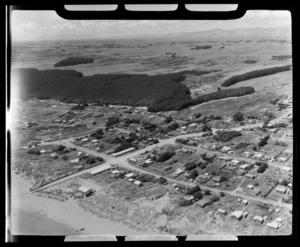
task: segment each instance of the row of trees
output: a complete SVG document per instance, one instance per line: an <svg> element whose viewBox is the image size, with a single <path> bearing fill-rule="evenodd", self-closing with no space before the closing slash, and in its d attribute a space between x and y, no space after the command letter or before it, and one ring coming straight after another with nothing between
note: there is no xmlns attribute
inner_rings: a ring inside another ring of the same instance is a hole
<svg viewBox="0 0 300 247"><path fill-rule="evenodd" d="M291 65L285 65L287 66L282 66L264 69L258 70L256 70L239 75L236 75L229 78L222 83L221 86L226 87L233 85L241 81L243 81L255 78L260 77L266 76L281 72L288 71L291 69Z"/></svg>
<svg viewBox="0 0 300 247"><path fill-rule="evenodd" d="M225 142L229 141L234 138L242 135L241 132L237 131L220 131L217 135L213 136L213 139L217 141Z"/></svg>

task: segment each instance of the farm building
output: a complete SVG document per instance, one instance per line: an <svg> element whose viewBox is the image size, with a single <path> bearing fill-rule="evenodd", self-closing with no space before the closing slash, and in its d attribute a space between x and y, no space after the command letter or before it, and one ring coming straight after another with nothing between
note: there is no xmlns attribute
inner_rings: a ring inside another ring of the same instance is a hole
<svg viewBox="0 0 300 247"><path fill-rule="evenodd" d="M245 170L250 166L248 164L244 164L242 165L238 168Z"/></svg>
<svg viewBox="0 0 300 247"><path fill-rule="evenodd" d="M212 179L212 181L219 183L221 182L221 176L214 176Z"/></svg>
<svg viewBox="0 0 300 247"><path fill-rule="evenodd" d="M192 201L194 198L194 196L184 196L184 199L188 201Z"/></svg>
<svg viewBox="0 0 300 247"><path fill-rule="evenodd" d="M126 176L124 177L129 179L130 178L134 178L135 176L135 174L131 173L129 173L125 175Z"/></svg>
<svg viewBox="0 0 300 247"><path fill-rule="evenodd" d="M84 168L84 166L82 165L76 165L72 167L77 171L83 170Z"/></svg>
<svg viewBox="0 0 300 247"><path fill-rule="evenodd" d="M277 222L282 223L283 219L282 221L282 218L278 217L274 220Z"/></svg>
<svg viewBox="0 0 300 247"><path fill-rule="evenodd" d="M92 194L92 189L91 188L87 188L87 187L82 186L78 188L78 192L82 193L83 195L88 196Z"/></svg>
<svg viewBox="0 0 300 247"><path fill-rule="evenodd" d="M104 172L108 170L110 170L110 166L108 165L105 165L98 167L94 169L91 171L90 172L91 175L94 175Z"/></svg>
<svg viewBox="0 0 300 247"><path fill-rule="evenodd" d="M247 218L248 214L249 213L245 211L243 214L243 217L246 218Z"/></svg>
<svg viewBox="0 0 300 247"><path fill-rule="evenodd" d="M208 199L203 199L201 200L200 200L198 204L199 204L199 206L203 208L207 205L210 200Z"/></svg>
<svg viewBox="0 0 300 247"><path fill-rule="evenodd" d="M229 152L227 151L231 150L231 148L227 146L223 146L220 151L223 152Z"/></svg>
<svg viewBox="0 0 300 247"><path fill-rule="evenodd" d="M259 159L263 157L263 154L261 153L255 153L253 157L254 158L255 158Z"/></svg>
<svg viewBox="0 0 300 247"><path fill-rule="evenodd" d="M128 159L129 163L136 164L137 160L138 159L130 158Z"/></svg>
<svg viewBox="0 0 300 247"><path fill-rule="evenodd" d="M112 156L117 157L121 155L125 154L134 150L136 149L133 147L130 148L126 149L122 151L116 153L112 153Z"/></svg>
<svg viewBox="0 0 300 247"><path fill-rule="evenodd" d="M69 161L71 162L69 163L73 163L74 164L79 162L79 158L77 158Z"/></svg>
<svg viewBox="0 0 300 247"><path fill-rule="evenodd" d="M241 201L242 203L242 199L240 198L239 197L236 201L240 203Z"/></svg>
<svg viewBox="0 0 300 247"><path fill-rule="evenodd" d="M228 214L227 213L226 210L222 209L218 209L218 212L224 215Z"/></svg>
<svg viewBox="0 0 300 247"><path fill-rule="evenodd" d="M254 179L255 177L255 175L251 174L246 174L245 176L248 178Z"/></svg>
<svg viewBox="0 0 300 247"><path fill-rule="evenodd" d="M241 162L238 160L232 160L230 163L231 166L236 166Z"/></svg>
<svg viewBox="0 0 300 247"><path fill-rule="evenodd" d="M106 151L105 154L109 155L114 153L114 149L110 149Z"/></svg>
<svg viewBox="0 0 300 247"><path fill-rule="evenodd" d="M231 214L231 218L234 218L239 220L242 219L243 215L243 212L241 211L235 211Z"/></svg>
<svg viewBox="0 0 300 247"><path fill-rule="evenodd" d="M256 197L257 196L261 193L261 190L258 188L254 188L252 191Z"/></svg>
<svg viewBox="0 0 300 247"><path fill-rule="evenodd" d="M205 175L200 174L197 178L198 181L202 182L206 182L208 177Z"/></svg>
<svg viewBox="0 0 300 247"><path fill-rule="evenodd" d="M276 187L276 191L281 193L285 194L287 189L285 186L279 185Z"/></svg>
<svg viewBox="0 0 300 247"><path fill-rule="evenodd" d="M118 177L120 175L120 171L118 170L112 170L111 172L113 176L114 177Z"/></svg>
<svg viewBox="0 0 300 247"><path fill-rule="evenodd" d="M247 189L248 187L251 191L254 187L253 185L247 185Z"/></svg>
<svg viewBox="0 0 300 247"><path fill-rule="evenodd" d="M241 202L246 205L248 204L248 200L245 199Z"/></svg>
<svg viewBox="0 0 300 247"><path fill-rule="evenodd" d="M53 158L57 158L59 156L55 153L53 153L49 155Z"/></svg>
<svg viewBox="0 0 300 247"><path fill-rule="evenodd" d="M244 151L243 156L248 157L252 156L251 155L251 153L249 152L245 152Z"/></svg>
<svg viewBox="0 0 300 247"><path fill-rule="evenodd" d="M256 216L253 218L254 222L262 224L264 220L261 216Z"/></svg>

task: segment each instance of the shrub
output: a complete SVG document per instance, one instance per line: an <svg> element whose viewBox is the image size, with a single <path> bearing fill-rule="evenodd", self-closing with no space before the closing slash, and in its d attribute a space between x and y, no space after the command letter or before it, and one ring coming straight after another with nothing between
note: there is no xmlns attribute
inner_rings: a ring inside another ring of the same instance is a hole
<svg viewBox="0 0 300 247"><path fill-rule="evenodd" d="M77 57L69 57L67 58L62 60L57 63L54 64L54 67L57 67L68 66L82 64L93 63L94 61L95 60L91 58Z"/></svg>
<svg viewBox="0 0 300 247"><path fill-rule="evenodd" d="M115 153L118 152L125 150L134 146L129 142L125 141L123 141L120 145L115 148L114 151Z"/></svg>
<svg viewBox="0 0 300 247"><path fill-rule="evenodd" d="M221 176L220 178L220 182L223 182L228 180L229 179L225 176Z"/></svg>
<svg viewBox="0 0 300 247"><path fill-rule="evenodd" d="M255 146L253 146L252 149L253 151L257 151L257 147Z"/></svg>
<svg viewBox="0 0 300 247"><path fill-rule="evenodd" d="M280 183L280 185L287 186L288 185L288 181L284 179L284 181L283 179Z"/></svg>
<svg viewBox="0 0 300 247"><path fill-rule="evenodd" d="M214 197L213 195L210 199L211 202L214 202L219 201L219 197L214 195Z"/></svg>
<svg viewBox="0 0 300 247"><path fill-rule="evenodd" d="M196 200L199 200L203 198L203 193L202 195L201 191L198 191L193 194L193 195Z"/></svg>
<svg viewBox="0 0 300 247"><path fill-rule="evenodd" d="M155 176L148 174L141 174L137 179L142 182L154 182L156 180Z"/></svg>
<svg viewBox="0 0 300 247"><path fill-rule="evenodd" d="M237 131L220 131L218 134L213 137L213 139L217 141L226 142L234 138L242 135L241 132Z"/></svg>
<svg viewBox="0 0 300 247"><path fill-rule="evenodd" d="M243 114L240 112L238 112L233 115L233 120L236 121L243 121L244 119Z"/></svg>
<svg viewBox="0 0 300 247"><path fill-rule="evenodd" d="M198 166L195 165L197 164L192 163L188 163L186 164L185 165L185 169L186 171L190 171Z"/></svg>
<svg viewBox="0 0 300 247"><path fill-rule="evenodd" d="M206 195L210 195L211 193L211 191L207 189L204 191L205 196Z"/></svg>
<svg viewBox="0 0 300 247"><path fill-rule="evenodd" d="M157 158L157 162L163 162L169 159L175 155L175 152L168 151L164 153L163 153Z"/></svg>
<svg viewBox="0 0 300 247"><path fill-rule="evenodd" d="M223 197L225 196L225 193L221 191L219 194L222 198Z"/></svg>
<svg viewBox="0 0 300 247"><path fill-rule="evenodd" d="M240 143L234 147L236 148L234 149L241 149L249 145L249 143L246 143L242 142Z"/></svg>
<svg viewBox="0 0 300 247"><path fill-rule="evenodd" d="M119 122L119 118L117 117L112 116L114 117L109 117L106 122L106 127L109 127Z"/></svg>
<svg viewBox="0 0 300 247"><path fill-rule="evenodd" d="M189 188L186 190L185 195L192 195L198 191L201 191L200 187L197 185L196 186Z"/></svg>
<svg viewBox="0 0 300 247"><path fill-rule="evenodd" d="M259 77L261 77L277 73L279 72L288 71L292 68L291 67L290 65L285 65L287 66L276 67L258 70L256 70L246 73L238 75L233 76L226 80L221 84L221 86L226 87L233 85L241 81L243 81Z"/></svg>
<svg viewBox="0 0 300 247"><path fill-rule="evenodd" d="M54 152L59 152L65 149L65 146L63 145L59 145L58 147L53 149Z"/></svg>
<svg viewBox="0 0 300 247"><path fill-rule="evenodd" d="M167 123L169 123L173 121L173 118L171 116L167 116L164 121Z"/></svg>
<svg viewBox="0 0 300 247"><path fill-rule="evenodd" d="M200 116L201 118L201 113L196 113L195 112L194 117L198 119Z"/></svg>
<svg viewBox="0 0 300 247"><path fill-rule="evenodd" d="M41 154L39 150L37 149L30 149L26 152L29 154L33 154L40 155Z"/></svg>
<svg viewBox="0 0 300 247"><path fill-rule="evenodd" d="M189 140L187 139L178 138L174 141L182 144L187 144Z"/></svg>
<svg viewBox="0 0 300 247"><path fill-rule="evenodd" d="M266 145L267 143L268 138L269 140L269 136L266 136L260 140L258 144L259 147L262 147Z"/></svg>
<svg viewBox="0 0 300 247"><path fill-rule="evenodd" d="M89 164L94 164L96 161L95 157L89 157L86 159L86 163Z"/></svg>
<svg viewBox="0 0 300 247"><path fill-rule="evenodd" d="M193 203L191 201L185 200L184 199L179 202L179 206L183 207L191 205Z"/></svg>
<svg viewBox="0 0 300 247"><path fill-rule="evenodd" d="M180 125L176 122L173 123L168 126L168 129L172 131L172 130L176 130L179 126Z"/></svg>
<svg viewBox="0 0 300 247"><path fill-rule="evenodd" d="M158 183L163 184L167 183L167 179L163 177L159 177L161 178L158 178Z"/></svg>
<svg viewBox="0 0 300 247"><path fill-rule="evenodd" d="M68 161L68 157L64 155L63 157L62 155L62 160L66 161L67 159Z"/></svg>
<svg viewBox="0 0 300 247"><path fill-rule="evenodd" d="M267 168L269 166L265 163L262 163L260 166L260 167L257 168L257 172L259 173L263 173Z"/></svg>
<svg viewBox="0 0 300 247"><path fill-rule="evenodd" d="M195 179L198 175L198 174L197 170L192 170L189 175L188 178L190 178Z"/></svg>
<svg viewBox="0 0 300 247"><path fill-rule="evenodd" d="M155 144L159 143L159 140L158 139L154 139L153 142Z"/></svg>
<svg viewBox="0 0 300 247"><path fill-rule="evenodd" d="M210 127L205 124L204 125L202 128L202 132L204 132L211 131L211 127Z"/></svg>
<svg viewBox="0 0 300 247"><path fill-rule="evenodd" d="M99 157L96 157L96 160L100 162L104 161L103 158Z"/></svg>

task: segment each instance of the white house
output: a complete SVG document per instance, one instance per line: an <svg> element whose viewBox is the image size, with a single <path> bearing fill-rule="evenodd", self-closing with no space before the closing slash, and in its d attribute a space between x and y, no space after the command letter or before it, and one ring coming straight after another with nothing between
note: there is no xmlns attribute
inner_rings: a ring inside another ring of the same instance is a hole
<svg viewBox="0 0 300 247"><path fill-rule="evenodd" d="M277 229L280 228L281 224L281 223L274 221L270 223L267 223L267 226L271 228Z"/></svg>
<svg viewBox="0 0 300 247"><path fill-rule="evenodd" d="M243 216L243 212L241 211L235 211L231 214L231 218L234 218L240 220Z"/></svg>
<svg viewBox="0 0 300 247"><path fill-rule="evenodd" d="M254 222L256 222L262 224L264 220L261 216L256 216L253 218Z"/></svg>
<svg viewBox="0 0 300 247"><path fill-rule="evenodd" d="M247 189L248 187L251 191L254 187L253 185L247 185Z"/></svg>
<svg viewBox="0 0 300 247"><path fill-rule="evenodd" d="M134 180L134 184L140 187L144 185L143 184L141 181L136 180L135 182Z"/></svg>
<svg viewBox="0 0 300 247"><path fill-rule="evenodd" d="M248 204L248 200L245 199L241 202L246 205Z"/></svg>

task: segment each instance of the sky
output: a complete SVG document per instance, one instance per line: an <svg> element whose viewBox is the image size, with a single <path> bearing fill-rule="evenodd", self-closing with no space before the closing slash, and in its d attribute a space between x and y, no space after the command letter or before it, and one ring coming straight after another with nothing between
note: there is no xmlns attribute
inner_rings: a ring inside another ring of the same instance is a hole
<svg viewBox="0 0 300 247"><path fill-rule="evenodd" d="M291 25L291 16L289 11L269 11L255 10L247 11L245 15L239 19L221 21L217 20L139 20L67 20L58 16L55 11L28 11L14 10L11 16L11 33L12 41L48 40L71 39L91 39L112 38L118 36L129 36L138 34L143 35L160 34L199 31L208 30L218 28L225 29L263 27L278 27Z"/></svg>

